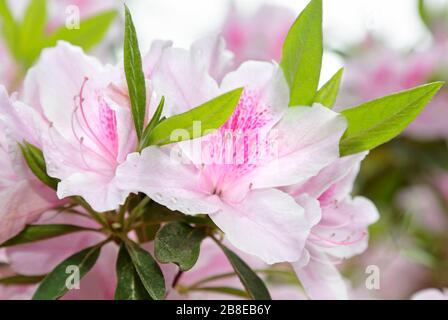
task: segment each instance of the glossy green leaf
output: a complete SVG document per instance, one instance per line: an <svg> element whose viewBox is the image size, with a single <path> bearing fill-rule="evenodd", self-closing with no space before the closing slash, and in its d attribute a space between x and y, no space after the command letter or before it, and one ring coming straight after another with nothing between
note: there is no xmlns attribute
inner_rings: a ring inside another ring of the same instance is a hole
<svg viewBox="0 0 448 320"><path fill-rule="evenodd" d="M138 274L135 268L131 258L125 246L121 245L118 256L116 268L117 274L117 286L115 292L115 300L152 300L142 283Z"/></svg>
<svg viewBox="0 0 448 320"><path fill-rule="evenodd" d="M0 285L6 285L4 286L13 285L26 285L35 284L40 282L46 277L44 276L32 276L18 275L14 275L9 277L0 279Z"/></svg>
<svg viewBox="0 0 448 320"><path fill-rule="evenodd" d="M62 262L51 272L47 275L38 288L33 297L33 300L55 300L61 297L69 290L66 283L70 276L71 275L68 268L73 266L78 267L80 279L90 271L95 264L100 254L103 243L86 249L85 249L71 256Z"/></svg>
<svg viewBox="0 0 448 320"><path fill-rule="evenodd" d="M36 177L49 187L56 190L59 180L51 177L47 174L46 165L42 151L30 143L25 142L22 144L20 144L21 151L29 167Z"/></svg>
<svg viewBox="0 0 448 320"><path fill-rule="evenodd" d="M258 300L271 300L271 297L267 288L263 281L259 277L241 258L232 251L219 242L217 242L221 248L234 269L240 280L247 292L251 299Z"/></svg>
<svg viewBox="0 0 448 320"><path fill-rule="evenodd" d="M174 263L178 265L182 271L190 270L196 263L198 259L200 251L200 246L202 241L206 236L206 232L204 228L195 228L185 223L177 222L165 224L157 234L155 241L155 255L158 260L163 263Z"/></svg>
<svg viewBox="0 0 448 320"><path fill-rule="evenodd" d="M156 110L151 120L145 129L143 133L142 138L140 145L140 150L144 149L145 147L149 146L149 138L152 131L157 125L160 122L164 106L165 101L165 97L162 97Z"/></svg>
<svg viewBox="0 0 448 320"><path fill-rule="evenodd" d="M301 13L290 29L284 43L281 64L285 77L290 88L290 106L307 106L312 105L316 94L319 82L322 64L323 48L322 13L322 0L311 0L307 7Z"/></svg>
<svg viewBox="0 0 448 320"><path fill-rule="evenodd" d="M137 135L140 141L142 135L145 118L146 104L146 89L145 78L142 66L142 60L139 48L137 36L135 28L129 9L125 5L125 27L124 50L124 66L131 104L132 114Z"/></svg>
<svg viewBox="0 0 448 320"><path fill-rule="evenodd" d="M73 225L55 224L49 225L28 225L24 230L14 237L1 244L0 247L8 247L45 240L76 232L87 231L91 231L94 229L91 229Z"/></svg>
<svg viewBox="0 0 448 320"><path fill-rule="evenodd" d="M344 156L372 149L392 139L402 132L419 114L444 84L441 82L435 82L371 101L350 109L344 110L342 113L346 118L348 122L348 128L341 140L340 145L340 153Z"/></svg>
<svg viewBox="0 0 448 320"><path fill-rule="evenodd" d="M144 287L151 298L155 300L162 300L165 296L165 282L164 277L161 270L159 266L149 252L143 249L133 242L129 241L126 244L126 248L132 261L136 271Z"/></svg>
<svg viewBox="0 0 448 320"><path fill-rule="evenodd" d="M200 106L186 112L166 119L158 124L152 131L148 140L148 145L163 145L181 141L200 137L212 130L220 128L232 114L239 101L243 88L238 88L217 97L205 103ZM182 130L182 136L172 136L173 133L179 133L178 130ZM195 122L201 127L195 130L194 126Z"/></svg>
<svg viewBox="0 0 448 320"><path fill-rule="evenodd" d="M314 99L315 102L327 107L332 108L336 102L337 97L339 92L341 81L344 69L342 67L322 88L318 91Z"/></svg>

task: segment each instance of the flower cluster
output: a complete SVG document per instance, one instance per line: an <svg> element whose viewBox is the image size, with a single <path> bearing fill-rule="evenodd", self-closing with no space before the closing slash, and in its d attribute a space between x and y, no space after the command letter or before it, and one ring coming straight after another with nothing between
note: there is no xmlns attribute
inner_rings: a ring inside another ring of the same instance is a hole
<svg viewBox="0 0 448 320"><path fill-rule="evenodd" d="M371 149L393 138L412 121L441 87L440 83L426 85L340 112L333 111L340 80L340 72L324 86L318 88L322 59L322 0L312 0L297 20L279 29L286 34L281 55L268 44L256 50L266 50L257 59L269 60L272 56L279 62L247 60L243 54L236 60L220 34L200 39L187 50L174 47L171 42L155 41L142 59L130 11L125 9L124 61L116 65L105 64L62 37L54 46L42 50L39 57L28 70L17 92L9 94L3 86L0 90L1 161L0 182L0 239L12 279L21 279L23 284L0 287L0 297L47 299L155 299L204 298L211 292L219 297L228 293L255 299L283 298L344 299L350 297L345 281L337 269L337 264L366 250L368 243L368 227L378 220L379 214L374 204L365 197L351 195L361 163ZM300 280L300 285L280 286L269 278L270 273ZM80 283L65 282L67 267L74 267L82 278ZM231 38L230 49L241 48L234 29L228 27L224 33Z"/></svg>

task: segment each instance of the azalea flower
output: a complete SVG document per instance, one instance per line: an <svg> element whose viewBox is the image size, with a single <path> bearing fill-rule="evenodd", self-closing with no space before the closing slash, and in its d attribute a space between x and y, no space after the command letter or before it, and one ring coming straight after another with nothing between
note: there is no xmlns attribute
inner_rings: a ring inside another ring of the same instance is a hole
<svg viewBox="0 0 448 320"><path fill-rule="evenodd" d="M36 65L30 69L24 84L23 100L41 113L48 127L43 130L43 150L49 175L61 180L58 186L57 194L60 199L71 196L82 196L94 210L101 211L114 210L125 201L128 194L117 185L115 178L115 170L125 160L126 156L137 149L137 140L131 114L129 97L122 69L109 65L103 65L95 58L85 55L81 49L60 41L55 48L45 50Z"/></svg>
<svg viewBox="0 0 448 320"><path fill-rule="evenodd" d="M219 65L229 56L215 40L193 45L190 51L166 47L152 73L154 89L159 95L165 95L168 110L185 111L220 94L239 87L244 87L240 101L232 115L218 131L203 138L162 148L150 147L139 153L130 154L125 163L120 166L117 174L120 185L132 192L142 192L161 204L189 215L207 214L225 234L229 242L242 251L257 256L269 264L285 261L296 261L300 259L311 227L307 205L298 204L291 196L276 188L303 182L337 159L339 155L338 146L339 140L346 127L346 121L341 115L321 106L288 108L289 90L279 66L274 63L260 62L243 63L237 71L226 74L220 84L209 72L209 66ZM181 152L183 160L179 163L174 155ZM204 55L211 51L213 55Z"/></svg>
<svg viewBox="0 0 448 320"><path fill-rule="evenodd" d="M312 229L306 243L303 259L292 264L308 295L313 299L348 299L347 285L335 265L366 250L368 245L368 226L376 222L379 217L377 209L371 201L363 197L352 197L350 194L362 160L367 153L363 153L338 159L322 170L319 174L305 182L296 186L287 188L288 192L293 196L299 204L307 202L311 204L309 212L315 211Z"/></svg>

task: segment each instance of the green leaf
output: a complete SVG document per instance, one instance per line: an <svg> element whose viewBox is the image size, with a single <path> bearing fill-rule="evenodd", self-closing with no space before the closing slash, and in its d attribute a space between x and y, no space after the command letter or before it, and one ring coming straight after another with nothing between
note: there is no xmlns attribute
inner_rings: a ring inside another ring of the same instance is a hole
<svg viewBox="0 0 448 320"><path fill-rule="evenodd" d="M143 133L142 140L140 144L141 145L140 150L141 150L149 146L149 142L148 141L150 134L155 127L160 122L163 110L165 99L163 96L162 97L156 110L151 120L145 129Z"/></svg>
<svg viewBox="0 0 448 320"><path fill-rule="evenodd" d="M35 284L40 282L46 277L44 276L31 276L19 275L15 275L9 277L0 279L0 285L6 285L4 286L13 285L24 285Z"/></svg>
<svg viewBox="0 0 448 320"><path fill-rule="evenodd" d="M76 232L87 231L92 231L95 229L91 229L73 225L52 224L50 225L31 225L27 226L24 230L14 237L0 245L0 247L7 247L40 241Z"/></svg>
<svg viewBox="0 0 448 320"><path fill-rule="evenodd" d="M322 14L322 0L312 0L305 9L304 9L290 29L284 43L282 59L280 64L290 88L290 106L305 106L312 105L318 87L322 65L323 47Z"/></svg>
<svg viewBox="0 0 448 320"><path fill-rule="evenodd" d="M402 132L418 115L440 89L444 84L441 82L435 82L371 101L350 109L344 110L342 113L346 118L348 122L348 128L341 140L340 145L340 152L342 156L353 154L372 149L392 139Z"/></svg>
<svg viewBox="0 0 448 320"><path fill-rule="evenodd" d="M205 103L200 106L186 112L166 119L158 124L152 131L148 139L148 145L164 145L179 141L173 141L171 134L177 130L185 130L185 135L188 133L188 139L198 138L211 131L220 128L232 114L239 101L243 88L238 88L217 97ZM200 128L194 128L194 122L200 123ZM187 137L180 137L185 140Z"/></svg>
<svg viewBox="0 0 448 320"><path fill-rule="evenodd" d="M136 32L130 12L127 6L125 4L125 27L124 50L124 66L131 104L132 114L137 135L139 140L141 139L145 119L146 103L146 89L145 78L142 67L142 60L139 48Z"/></svg>
<svg viewBox="0 0 448 320"><path fill-rule="evenodd" d="M206 237L206 232L204 228L194 228L185 223L177 222L173 222L165 225L157 234L155 241L155 255L158 260L163 263L174 263L178 265L182 271L190 270L196 263L199 257L201 241Z"/></svg>
<svg viewBox="0 0 448 320"><path fill-rule="evenodd" d="M19 51L20 36L19 31L19 27L13 16L6 0L0 0L0 13L2 34L7 45L10 51L14 57L18 58L19 54L18 49Z"/></svg>
<svg viewBox="0 0 448 320"><path fill-rule="evenodd" d="M118 256L116 268L117 272L117 286L115 292L115 300L152 300L142 283L138 274L135 268L131 258L125 246L121 244Z"/></svg>
<svg viewBox="0 0 448 320"><path fill-rule="evenodd" d="M152 299L157 300L162 300L165 296L165 282L164 277L161 270L159 266L149 252L143 249L133 242L128 240L125 245L137 273L145 289Z"/></svg>
<svg viewBox="0 0 448 320"><path fill-rule="evenodd" d="M57 185L59 180L51 177L47 174L46 165L42 151L30 143L24 142L23 144L19 144L23 155L29 167L36 177L45 184L51 188L55 190L57 189Z"/></svg>
<svg viewBox="0 0 448 320"><path fill-rule="evenodd" d="M27 66L31 65L35 58L40 53L40 48L39 44L43 41L47 17L47 11L46 0L31 0L27 8L22 21L19 27L20 33L20 55Z"/></svg>
<svg viewBox="0 0 448 320"><path fill-rule="evenodd" d="M33 297L33 300L54 300L63 296L68 290L66 283L67 280L70 275L67 271L69 266L75 266L79 268L79 274L80 278L86 275L92 268L95 264L101 252L101 248L104 243L101 243L97 245L83 250L71 256L60 264L51 272L47 275L38 288Z"/></svg>
<svg viewBox="0 0 448 320"><path fill-rule="evenodd" d="M234 269L240 280L247 292L251 299L256 300L271 300L269 292L266 286L262 280L258 276L241 258L232 251L226 247L221 243L216 241L221 248Z"/></svg>
<svg viewBox="0 0 448 320"><path fill-rule="evenodd" d="M62 26L53 32L45 41L44 47L51 47L56 45L59 40L63 40L71 43L74 45L82 47L86 52L101 42L117 15L116 10L109 10L87 18L80 21L79 29L70 29L65 26Z"/></svg>
<svg viewBox="0 0 448 320"><path fill-rule="evenodd" d="M342 77L344 69L342 67L322 88L318 91L314 99L315 102L323 105L329 108L333 107L336 101L338 95Z"/></svg>

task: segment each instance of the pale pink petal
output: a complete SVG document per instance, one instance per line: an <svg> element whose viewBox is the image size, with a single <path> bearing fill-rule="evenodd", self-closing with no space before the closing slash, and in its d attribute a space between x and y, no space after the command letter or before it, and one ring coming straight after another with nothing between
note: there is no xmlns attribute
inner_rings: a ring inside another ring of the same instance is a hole
<svg viewBox="0 0 448 320"><path fill-rule="evenodd" d="M227 74L223 80L220 89L223 93L240 87L244 87L246 91L252 92L258 99L258 103L265 106L267 114L263 116L268 118L268 125L263 127L265 130L269 130L273 125L277 123L286 112L288 107L289 97L289 89L285 78L282 71L278 65L266 62L261 62L249 61L244 63L235 71Z"/></svg>
<svg viewBox="0 0 448 320"><path fill-rule="evenodd" d="M170 158L170 148L161 149L157 147L150 147L143 150L141 154L135 153L129 155L127 159L117 170L117 182L120 187L130 192L142 192L146 194L155 201L166 206L172 210L178 210L187 214L205 214L214 212L218 210L219 202L217 197L209 193L206 189L202 187L200 180L200 174L196 172L196 168L192 165L183 165L175 161L172 156Z"/></svg>
<svg viewBox="0 0 448 320"><path fill-rule="evenodd" d="M307 218L304 208L300 206L288 195L276 189L251 191L241 203L228 203L219 211L209 216L226 235L226 239L239 250L255 256L270 264L287 261L296 261L300 259L311 227Z"/></svg>
<svg viewBox="0 0 448 320"><path fill-rule="evenodd" d="M317 250L310 246L307 246L311 256L309 263L305 266L298 265L294 263L292 264L307 294L311 299L318 300L348 299L347 289L344 281L337 269L325 254Z"/></svg>
<svg viewBox="0 0 448 320"><path fill-rule="evenodd" d="M302 184L287 188L288 193L295 195L299 195L305 193L316 198L320 197L335 184L343 180L353 171L359 167L359 163L363 160L367 153L363 153L355 155L339 158L330 165L326 167L317 175L309 179ZM336 199L340 199L347 196L351 191L353 185L349 183L349 186L342 186L338 183L338 188L343 187L338 192L341 196ZM358 171L359 170L355 170L357 175Z"/></svg>
<svg viewBox="0 0 448 320"><path fill-rule="evenodd" d="M378 211L374 204L366 198L362 197L357 197L349 199L327 206L322 209L322 221L313 230L313 244L321 250L335 257L342 259L349 258L355 255L360 254L366 250L368 245L368 227L378 221L379 217Z"/></svg>
<svg viewBox="0 0 448 320"><path fill-rule="evenodd" d="M224 75L230 71L233 64L233 53L227 50L226 49L226 44L223 38L216 35L205 37L192 44L191 51L196 52L201 63L203 63L211 76L219 83L223 79Z"/></svg>
<svg viewBox="0 0 448 320"><path fill-rule="evenodd" d="M287 186L300 183L317 174L325 167L329 165L339 157L339 141L346 128L346 120L340 115L320 105L315 105L312 107L297 107L289 108L283 119L272 129L277 137L274 141L277 147L277 154L273 154L271 160L264 165L258 166L247 178L252 184L253 188L261 188Z"/></svg>
<svg viewBox="0 0 448 320"><path fill-rule="evenodd" d="M76 107L76 98L79 94L85 77L91 78L103 69L99 61L84 54L82 50L65 42L60 41L55 48L45 49L42 54L36 65L30 69L25 80L23 97L24 102L36 108L40 108L47 119L62 134L67 137L72 136L72 117L73 111Z"/></svg>
<svg viewBox="0 0 448 320"><path fill-rule="evenodd" d="M200 105L218 95L218 85L215 79L213 79L208 70L209 64L203 57L200 49L192 47L191 51L177 48L167 47L163 52L154 68L152 75L152 80L155 91L161 96L165 96L165 110L168 115L172 115L185 112L190 109Z"/></svg>

